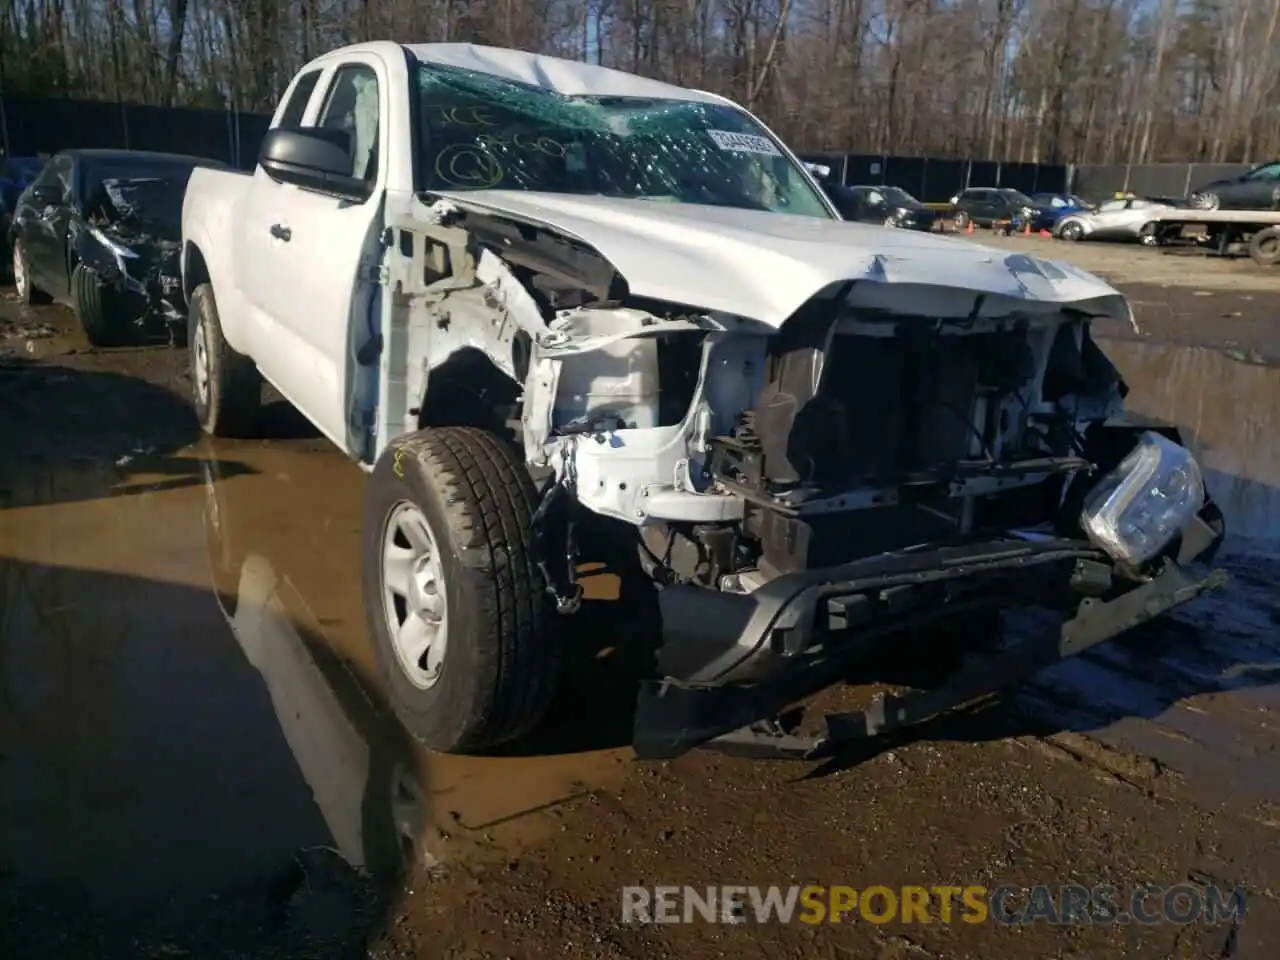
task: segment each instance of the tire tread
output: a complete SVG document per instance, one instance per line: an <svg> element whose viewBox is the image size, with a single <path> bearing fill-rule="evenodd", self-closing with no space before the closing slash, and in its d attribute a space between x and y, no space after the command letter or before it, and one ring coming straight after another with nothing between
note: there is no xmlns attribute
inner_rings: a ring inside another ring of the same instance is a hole
<svg viewBox="0 0 1280 960"><path fill-rule="evenodd" d="M492 433L469 425L430 428L396 442L384 457L410 454L419 462L424 480L438 491L447 506L450 544L459 552L480 558L480 566L488 572L475 592L478 629L475 635L449 639L475 645L479 667L479 694L469 706L469 717L452 718L450 743L437 747L465 753L489 748L527 736L543 719L553 699L559 671L559 650L551 638L545 582L536 560L532 537L532 519L538 494L514 447Z"/></svg>

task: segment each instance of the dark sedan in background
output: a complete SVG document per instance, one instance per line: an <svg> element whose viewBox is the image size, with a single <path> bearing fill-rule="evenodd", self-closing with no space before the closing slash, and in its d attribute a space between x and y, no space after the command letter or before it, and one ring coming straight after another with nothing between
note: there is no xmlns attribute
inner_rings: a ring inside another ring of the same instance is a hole
<svg viewBox="0 0 1280 960"><path fill-rule="evenodd" d="M71 306L93 345L116 345L138 337L155 320L168 322L171 337L180 338L186 323L180 276L180 235L182 200L189 175L196 166L224 166L216 162L189 156L136 151L72 150L55 154L18 199L8 230L12 256L14 282L20 299L29 304L57 300Z"/></svg>
<svg viewBox="0 0 1280 960"><path fill-rule="evenodd" d="M967 188L952 198L953 221L957 229L964 229L970 223L980 226L989 227L999 223L1022 224L1029 220L1051 216L1052 212L1050 208L1040 206L1031 198L1016 189L990 187L986 188Z"/></svg>
<svg viewBox="0 0 1280 960"><path fill-rule="evenodd" d="M1198 187L1189 197L1190 206L1195 209L1212 210L1218 209L1233 210L1280 210L1280 160L1259 166L1240 176L1211 182Z"/></svg>
<svg viewBox="0 0 1280 960"><path fill-rule="evenodd" d="M843 218L847 220L880 224L886 226L928 231L932 229L936 218L935 213L906 191L898 187L866 185L841 186L823 183L824 189Z"/></svg>

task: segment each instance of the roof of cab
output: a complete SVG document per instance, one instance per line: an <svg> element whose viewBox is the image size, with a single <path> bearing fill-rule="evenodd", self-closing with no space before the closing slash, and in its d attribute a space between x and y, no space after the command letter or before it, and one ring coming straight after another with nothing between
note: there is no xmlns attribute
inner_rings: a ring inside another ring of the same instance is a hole
<svg viewBox="0 0 1280 960"><path fill-rule="evenodd" d="M569 95L634 97L722 104L732 103L716 94L691 89L588 63L519 50L467 43L392 44L386 41L376 41L341 48L324 54L318 61L325 61L358 52L386 55L398 47L422 62L471 70Z"/></svg>

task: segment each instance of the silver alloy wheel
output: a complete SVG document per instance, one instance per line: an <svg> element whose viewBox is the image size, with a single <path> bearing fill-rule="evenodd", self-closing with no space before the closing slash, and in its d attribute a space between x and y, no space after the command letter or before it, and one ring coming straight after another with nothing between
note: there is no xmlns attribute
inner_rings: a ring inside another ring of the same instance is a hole
<svg viewBox="0 0 1280 960"><path fill-rule="evenodd" d="M1077 241L1081 239L1083 235L1083 228L1077 221L1070 221L1062 227L1060 234L1062 238L1071 241Z"/></svg>
<svg viewBox="0 0 1280 960"><path fill-rule="evenodd" d="M194 335L192 342L194 366L193 370L198 401L207 408L210 401L210 371L208 333L207 325L203 317L197 313Z"/></svg>
<svg viewBox="0 0 1280 960"><path fill-rule="evenodd" d="M384 524L382 540L381 574L384 614L391 643L405 677L416 687L425 690L433 686L442 674L447 644L447 609L444 578L436 539L422 510L406 500L393 506Z"/></svg>
<svg viewBox="0 0 1280 960"><path fill-rule="evenodd" d="M15 242L12 254L12 265L15 287L19 298L25 300L27 295L27 288L28 280L24 257L22 255L19 245Z"/></svg>

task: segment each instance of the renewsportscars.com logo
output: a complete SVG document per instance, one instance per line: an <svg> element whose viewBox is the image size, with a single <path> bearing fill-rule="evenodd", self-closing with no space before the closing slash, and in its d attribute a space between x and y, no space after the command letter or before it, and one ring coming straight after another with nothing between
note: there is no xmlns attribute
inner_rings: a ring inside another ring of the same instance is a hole
<svg viewBox="0 0 1280 960"><path fill-rule="evenodd" d="M896 921L904 924L999 923L1009 925L1040 923L1059 925L1238 923L1244 918L1244 891L1183 883L1167 887L1143 885L1126 892L1112 885L1013 886L953 885L887 887L876 885L860 888L845 885L769 886L632 886L622 888L622 922L627 923L800 923L813 924L861 922L880 924Z"/></svg>

